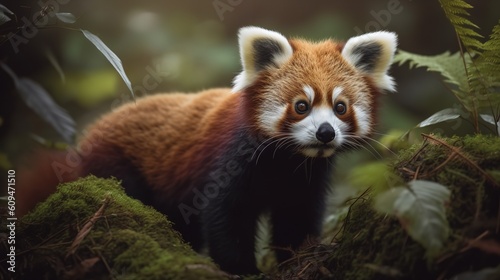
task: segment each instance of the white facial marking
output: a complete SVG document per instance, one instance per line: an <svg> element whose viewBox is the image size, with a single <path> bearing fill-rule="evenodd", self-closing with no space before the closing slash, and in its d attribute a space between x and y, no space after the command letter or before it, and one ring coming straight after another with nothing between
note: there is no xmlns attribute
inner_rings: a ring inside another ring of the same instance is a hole
<svg viewBox="0 0 500 280"><path fill-rule="evenodd" d="M312 87L308 85L305 85L303 88L304 91L308 98L311 104L313 102L315 95L315 93Z"/></svg>
<svg viewBox="0 0 500 280"><path fill-rule="evenodd" d="M297 144L304 146L300 151L305 155L311 157L328 157L332 155L337 147L341 146L345 138L345 132L350 128L348 124L337 118L330 106L314 107L309 115L299 122L293 125L292 130L293 136ZM334 140L326 145L316 138L316 133L320 125L326 122L330 124L335 129L335 136Z"/></svg>
<svg viewBox="0 0 500 280"><path fill-rule="evenodd" d="M353 108L355 113L358 129L357 134L361 136L367 135L370 131L370 122L371 124L370 114L364 109L360 106L358 105L354 105Z"/></svg>
<svg viewBox="0 0 500 280"><path fill-rule="evenodd" d="M343 87L339 86L334 88L332 98L333 102L335 102L335 101L338 97L343 91L344 90Z"/></svg>
<svg viewBox="0 0 500 280"><path fill-rule="evenodd" d="M272 134L277 130L277 126L279 121L284 115L286 112L287 105L268 104L262 111L260 115L259 119L261 126L262 127L269 131L268 132Z"/></svg>

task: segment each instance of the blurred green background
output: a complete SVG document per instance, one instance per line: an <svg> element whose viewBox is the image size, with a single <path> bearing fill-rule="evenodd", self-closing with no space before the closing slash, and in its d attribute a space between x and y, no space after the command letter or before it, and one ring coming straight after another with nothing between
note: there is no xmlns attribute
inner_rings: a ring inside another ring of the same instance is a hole
<svg viewBox="0 0 500 280"><path fill-rule="evenodd" d="M31 78L41 84L52 96L77 121L79 133L91 121L116 106L131 99L128 90L118 74L106 59L82 34L79 29L86 29L100 37L121 59L137 96L156 92L179 91L193 92L212 87L229 87L233 78L240 70L237 40L237 31L241 26L254 25L278 31L288 37L302 37L313 40L331 38L345 40L360 33L382 29L396 32L399 36L399 47L404 50L427 55L458 50L456 35L444 15L437 0L423 1L399 0L330 1L211 0L207 1L181 0L144 1L116 0L101 1L93 0L2 1L16 16L15 20L0 27L2 35L17 31L11 25L24 17L30 19L37 13L48 8L73 14L78 18L75 24L55 23L42 28L26 42L20 43L16 53L11 41L3 37L0 46L0 58L20 76ZM392 129L407 130L440 109L459 106L437 75L420 70L409 70L405 67L393 66L391 71L398 84L398 92L384 96L378 130L382 135ZM39 146L32 134L56 142L62 140L54 130L26 106L14 88L12 80L4 71L0 71L0 160L3 169L16 164L20 156ZM475 6L472 16L473 21L482 27L481 33L487 36L500 17L500 0L470 1Z"/></svg>

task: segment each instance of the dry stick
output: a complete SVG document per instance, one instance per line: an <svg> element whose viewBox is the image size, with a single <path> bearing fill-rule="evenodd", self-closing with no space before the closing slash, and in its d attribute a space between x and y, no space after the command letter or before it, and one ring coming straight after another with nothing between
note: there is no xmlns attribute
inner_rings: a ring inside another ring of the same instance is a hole
<svg viewBox="0 0 500 280"><path fill-rule="evenodd" d="M297 277L299 277L300 278L312 264L312 262L308 262L297 275Z"/></svg>
<svg viewBox="0 0 500 280"><path fill-rule="evenodd" d="M487 173L480 167L470 159L461 153L459 149L456 147L452 146L440 139L433 137L432 135L422 134L422 136L432 141L436 142L445 147L449 149L458 156L464 160L471 166L481 173L492 185L500 189L500 185Z"/></svg>
<svg viewBox="0 0 500 280"><path fill-rule="evenodd" d="M417 180L419 173L420 173L420 169L422 165L420 165L416 168L418 169L414 172L414 176L413 180Z"/></svg>
<svg viewBox="0 0 500 280"><path fill-rule="evenodd" d="M67 254L66 253L66 258L73 254L74 254L78 247L85 237L89 234L93 227L95 223L103 214L105 209L109 203L110 199L109 196L106 196L101 206L98 210L93 216L83 227L78 233L70 247Z"/></svg>
<svg viewBox="0 0 500 280"><path fill-rule="evenodd" d="M423 151L428 145L427 140L428 139L424 139L424 141L422 145L417 152L415 152L411 159L408 160L405 165L407 165L414 161ZM416 171L410 169L406 167L401 167L400 170L406 172L409 176L413 176L413 180L416 180L419 174L420 168L422 166L418 166Z"/></svg>
<svg viewBox="0 0 500 280"><path fill-rule="evenodd" d="M454 150L448 157L445 161L444 161L438 166L433 169L435 170L430 171L430 174L437 172L455 158L457 154L456 154Z"/></svg>
<svg viewBox="0 0 500 280"><path fill-rule="evenodd" d="M466 161L469 165L473 167L481 173L484 177L487 180L494 186L500 189L500 185L487 173L484 170L471 160L465 156L461 153L460 152L458 148L454 147L439 139L426 134L422 134L422 136L426 138L436 142L446 147L451 150L454 154L460 157ZM500 232L500 204L499 206L495 231L496 233Z"/></svg>
<svg viewBox="0 0 500 280"><path fill-rule="evenodd" d="M416 158L416 157L420 155L423 151L429 144L427 143L427 139L424 139L424 142L417 152L413 155L411 159L407 161L408 165L411 161L412 163Z"/></svg>

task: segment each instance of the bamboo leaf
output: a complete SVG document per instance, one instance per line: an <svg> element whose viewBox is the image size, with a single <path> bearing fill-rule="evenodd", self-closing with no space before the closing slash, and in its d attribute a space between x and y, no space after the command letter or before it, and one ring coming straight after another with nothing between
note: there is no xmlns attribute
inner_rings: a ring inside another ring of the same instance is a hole
<svg viewBox="0 0 500 280"><path fill-rule="evenodd" d="M93 43L96 48L104 55L116 70L119 74L127 86L133 98L135 98L130 81L126 74L121 61L115 53L109 49L99 37L86 30L81 30L84 35L89 41Z"/></svg>
<svg viewBox="0 0 500 280"><path fill-rule="evenodd" d="M63 108L56 104L52 98L44 88L33 80L23 77L19 78L6 64L0 63L1 68L10 75L14 82L16 89L25 103L43 119L53 127L63 138L67 143L73 143L76 129L74 120L71 117Z"/></svg>
<svg viewBox="0 0 500 280"><path fill-rule="evenodd" d="M447 108L436 113L431 116L417 125L417 127L425 127L439 123L459 118L461 114L461 110L460 110L456 108Z"/></svg>
<svg viewBox="0 0 500 280"><path fill-rule="evenodd" d="M55 14L57 18L61 21L65 23L69 23L71 24L76 22L76 18L72 13L62 12L61 13L57 13Z"/></svg>
<svg viewBox="0 0 500 280"><path fill-rule="evenodd" d="M3 5L0 4L0 25L2 25L10 21L12 19L8 16L10 15L14 15L14 13L8 9L8 8Z"/></svg>
<svg viewBox="0 0 500 280"><path fill-rule="evenodd" d="M64 72L53 52L50 49L46 48L45 50L45 54L47 58L56 71L59 75L63 83L65 83L66 79Z"/></svg>

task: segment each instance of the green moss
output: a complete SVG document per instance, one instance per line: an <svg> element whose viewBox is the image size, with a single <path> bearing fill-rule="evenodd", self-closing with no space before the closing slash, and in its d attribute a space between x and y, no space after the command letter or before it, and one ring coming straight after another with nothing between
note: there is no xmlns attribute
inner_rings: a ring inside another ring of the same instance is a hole
<svg viewBox="0 0 500 280"><path fill-rule="evenodd" d="M74 182L61 185L55 193L19 222L18 239L20 243L18 249L18 267L22 270L15 275L21 279L57 279L61 278L122 279L225 279L216 266L208 259L197 254L183 242L179 234L173 230L170 223L165 216L140 202L127 196L117 181L97 178L90 176ZM72 254L67 254L76 237L82 234L82 227L104 206L104 212L95 222L89 232L79 243L76 251ZM89 260L95 260L93 265L89 265Z"/></svg>

